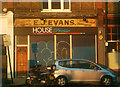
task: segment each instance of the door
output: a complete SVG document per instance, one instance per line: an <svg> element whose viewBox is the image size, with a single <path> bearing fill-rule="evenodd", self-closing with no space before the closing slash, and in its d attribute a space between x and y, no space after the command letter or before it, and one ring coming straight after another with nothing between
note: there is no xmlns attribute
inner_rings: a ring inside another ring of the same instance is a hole
<svg viewBox="0 0 120 87"><path fill-rule="evenodd" d="M103 73L101 72L99 67L98 67L94 64L90 62L86 61L76 61L79 63L75 63L78 65L76 66L75 67L73 71L72 69L73 78L74 80L81 81L99 81L101 76ZM96 66L96 70L95 68Z"/></svg>
<svg viewBox="0 0 120 87"><path fill-rule="evenodd" d="M27 54L27 47L17 47L17 76L27 76L28 67Z"/></svg>

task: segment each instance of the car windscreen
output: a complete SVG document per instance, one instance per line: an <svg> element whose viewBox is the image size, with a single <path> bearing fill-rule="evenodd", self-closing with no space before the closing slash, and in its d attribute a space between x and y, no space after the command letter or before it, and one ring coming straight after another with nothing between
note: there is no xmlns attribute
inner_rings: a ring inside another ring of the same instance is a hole
<svg viewBox="0 0 120 87"><path fill-rule="evenodd" d="M110 69L106 66L101 64L97 64L100 66L105 69Z"/></svg>

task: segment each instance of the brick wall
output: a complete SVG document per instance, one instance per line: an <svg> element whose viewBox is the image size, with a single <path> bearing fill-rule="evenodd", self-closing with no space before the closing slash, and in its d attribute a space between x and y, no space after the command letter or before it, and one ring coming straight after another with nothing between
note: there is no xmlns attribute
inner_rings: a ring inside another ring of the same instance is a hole
<svg viewBox="0 0 120 87"><path fill-rule="evenodd" d="M120 2L109 2L108 5L108 13L111 14L120 14Z"/></svg>
<svg viewBox="0 0 120 87"><path fill-rule="evenodd" d="M22 15L27 13L28 14L36 14L51 15L56 15L56 13L41 13L42 9L42 3L40 2L15 2L12 4L8 4L7 2L3 2L2 4L2 8L8 8L8 10L10 10L14 11L14 13L18 14L22 14ZM97 2L72 2L71 4L71 8L72 12L70 13L59 13L59 15L61 15L66 14L70 16L71 15L77 16L81 14L87 15L90 14L97 14L97 9L99 5L100 8L100 5L103 9L104 11L105 7L105 3L103 2L101 3L103 4L101 4ZM108 5L108 13L111 14L119 14L120 12L120 2L109 2ZM12 7L11 9L12 6L10 6L8 5L13 5L13 9Z"/></svg>

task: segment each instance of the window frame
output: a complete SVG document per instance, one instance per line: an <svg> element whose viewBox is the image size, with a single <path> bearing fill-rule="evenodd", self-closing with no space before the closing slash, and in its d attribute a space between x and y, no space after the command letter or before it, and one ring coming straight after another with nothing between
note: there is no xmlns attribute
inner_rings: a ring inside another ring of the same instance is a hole
<svg viewBox="0 0 120 87"><path fill-rule="evenodd" d="M48 9L42 9L41 13L42 12L71 12L71 0L69 0L69 9L64 9L64 0L61 0L60 4L61 2L61 8L59 9L52 9L52 0L48 0Z"/></svg>
<svg viewBox="0 0 120 87"><path fill-rule="evenodd" d="M116 41L120 39L119 36L119 27L115 26L117 27L108 27L109 29L107 34L108 38L108 41ZM112 31L116 29L116 32ZM116 38L113 37L116 36Z"/></svg>

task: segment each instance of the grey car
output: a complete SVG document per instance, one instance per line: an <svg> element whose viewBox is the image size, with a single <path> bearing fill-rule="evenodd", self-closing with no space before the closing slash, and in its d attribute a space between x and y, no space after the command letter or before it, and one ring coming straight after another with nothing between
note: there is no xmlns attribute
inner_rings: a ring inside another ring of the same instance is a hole
<svg viewBox="0 0 120 87"><path fill-rule="evenodd" d="M116 82L117 77L116 76L113 72L109 70L105 67L102 65L97 64L89 60L83 59L63 59L59 60L56 60L54 66L55 68L53 69L55 69L53 73L52 73L54 76L58 85L63 86L70 82L98 82L102 84L103 85L110 85Z"/></svg>

